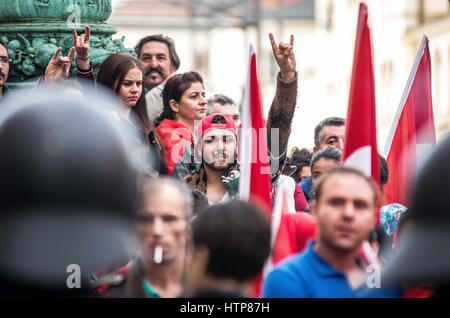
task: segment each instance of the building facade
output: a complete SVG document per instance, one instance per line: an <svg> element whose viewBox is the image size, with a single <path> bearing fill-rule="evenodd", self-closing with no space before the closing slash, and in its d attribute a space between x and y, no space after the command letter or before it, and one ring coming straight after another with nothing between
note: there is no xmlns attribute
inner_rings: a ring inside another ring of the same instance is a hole
<svg viewBox="0 0 450 318"><path fill-rule="evenodd" d="M174 38L182 61L180 71L197 70L204 76L208 95L219 93L227 94L238 102L242 99L247 69L248 44L252 43L257 47L260 79L265 109L267 113L275 88L275 74L277 67L272 56L268 33L273 32L277 40L289 41L289 34L295 34L295 48L300 81L298 101L298 109L294 118L290 146L313 147L313 127L326 116L346 116L351 75L359 0L271 0L229 1L225 0L209 1L203 0L181 1L123 0L115 5L113 0L113 11L109 23L116 27L119 35L125 35L125 46L132 47L146 34L163 33ZM450 131L450 5L448 0L367 0L372 34L377 107L378 147L382 151L423 34L429 36L432 65L433 101L438 138Z"/></svg>

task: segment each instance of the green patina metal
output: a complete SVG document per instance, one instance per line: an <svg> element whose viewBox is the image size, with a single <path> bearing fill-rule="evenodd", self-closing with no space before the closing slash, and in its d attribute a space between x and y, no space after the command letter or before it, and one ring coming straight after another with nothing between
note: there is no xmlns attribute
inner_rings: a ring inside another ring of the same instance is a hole
<svg viewBox="0 0 450 318"><path fill-rule="evenodd" d="M31 85L39 76L43 74L48 63L57 47L62 47L62 51L65 56L73 45L72 32L72 26L76 27L78 33L84 33L85 24L89 24L91 29L90 54L91 61L96 69L111 53L133 52L133 50L124 47L123 39L112 39L112 35L116 33L115 29L105 23L111 13L111 0L1 0L0 5L0 38L7 46L10 57L13 61L8 80L8 86L13 88ZM72 61L72 73L76 72L75 61Z"/></svg>

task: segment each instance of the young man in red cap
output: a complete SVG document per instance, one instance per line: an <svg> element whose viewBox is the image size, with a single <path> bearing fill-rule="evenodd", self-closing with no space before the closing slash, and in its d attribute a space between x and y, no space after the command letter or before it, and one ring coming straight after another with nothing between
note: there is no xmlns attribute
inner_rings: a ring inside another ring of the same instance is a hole
<svg viewBox="0 0 450 318"><path fill-rule="evenodd" d="M200 124L201 136L196 152L201 159L202 164L199 171L186 177L184 180L187 185L194 189L197 189L206 194L209 204L216 204L226 202L236 197L238 193L238 179L239 173L237 165L237 130L234 122L231 117L218 114L212 114L203 119Z"/></svg>
<svg viewBox="0 0 450 318"><path fill-rule="evenodd" d="M222 145L216 150L216 143L209 142L210 138L206 138L202 130L202 138L199 149L202 154L202 163L194 168L178 163L174 173L178 178L184 180L190 187L200 190L206 194L210 203L222 203L237 197L239 170L237 166L237 138L233 144ZM282 43L276 44L274 37L269 34L274 56L280 69L277 78L277 90L270 109L267 122L267 130L269 135L272 128L278 129L278 156L270 155L271 163L272 181L275 185L285 160L288 141L290 134L290 128L296 105L298 76L297 78L295 55L293 49L294 39L292 35L289 43ZM209 121L209 125L220 124L228 131L228 142L232 142L231 137L233 119L225 114L216 114L203 119L202 126ZM214 129L215 140L226 137L221 135L221 129ZM268 138L268 145L274 154L272 147L270 138ZM218 152L222 149L222 155L213 153ZM206 160L210 159L209 164Z"/></svg>

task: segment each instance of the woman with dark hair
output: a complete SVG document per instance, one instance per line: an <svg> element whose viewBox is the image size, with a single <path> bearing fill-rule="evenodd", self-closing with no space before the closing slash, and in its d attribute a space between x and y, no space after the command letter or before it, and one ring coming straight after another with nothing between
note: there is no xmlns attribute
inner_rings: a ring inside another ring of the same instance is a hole
<svg viewBox="0 0 450 318"><path fill-rule="evenodd" d="M137 129L141 130L134 133L137 136L142 136L141 141L136 139L138 147L144 153L139 154L144 158L150 153L151 158L144 159L144 165L147 162L153 162L153 169L161 173L166 173L163 157L164 159L163 149L158 137L154 132L154 128L148 116L144 91L143 80L143 76L144 72L142 62L135 58L126 54L112 54L103 62L99 70L96 82L114 91L124 103L125 107L117 109L116 113L123 124L131 131Z"/></svg>
<svg viewBox="0 0 450 318"><path fill-rule="evenodd" d="M143 66L141 61L127 54L111 54L101 65L96 80L96 82L114 91L123 102L123 107L118 107L114 112L117 118L131 135L136 144L134 148L134 154L143 166L145 171L150 174L154 174L155 171L159 173L165 173L164 156L161 145L148 116L144 91L143 86ZM94 75L89 57L89 48L90 28L86 25L86 33L82 35L78 36L74 28L73 33L74 49L76 52L76 61L78 77L91 80L94 80ZM48 65L45 77L53 80L67 77L68 69L63 69L65 60L59 62L57 54Z"/></svg>
<svg viewBox="0 0 450 318"><path fill-rule="evenodd" d="M205 95L202 77L196 72L186 72L186 73L174 75L166 83L162 94L163 98L163 112L156 120L156 131L160 136L164 150L168 174L172 175L178 161L184 156L191 157L193 153L192 149L194 142L194 131L195 121L199 121L206 116L207 105Z"/></svg>
<svg viewBox="0 0 450 318"><path fill-rule="evenodd" d="M123 54L112 54L103 62L99 70L97 78L97 83L101 84L106 87L114 91L124 103L126 107L118 110L118 114L121 119L128 121L133 120L129 117L131 110L134 114L138 125L147 134L152 130L152 126L148 117L147 112L145 98L143 91L143 69L142 62L131 56Z"/></svg>

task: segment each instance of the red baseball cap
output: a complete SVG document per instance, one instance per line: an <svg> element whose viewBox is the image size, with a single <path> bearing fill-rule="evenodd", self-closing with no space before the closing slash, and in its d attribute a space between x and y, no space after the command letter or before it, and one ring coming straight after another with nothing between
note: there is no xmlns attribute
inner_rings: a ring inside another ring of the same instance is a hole
<svg viewBox="0 0 450 318"><path fill-rule="evenodd" d="M203 137L206 132L210 129L227 129L231 131L237 138L237 128L234 121L231 117L224 115L215 113L215 114L208 115L208 116L202 119L201 124L201 137ZM216 118L217 123L213 123L213 122ZM219 117L224 120L221 120L216 117Z"/></svg>

